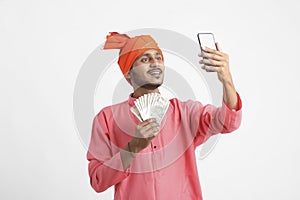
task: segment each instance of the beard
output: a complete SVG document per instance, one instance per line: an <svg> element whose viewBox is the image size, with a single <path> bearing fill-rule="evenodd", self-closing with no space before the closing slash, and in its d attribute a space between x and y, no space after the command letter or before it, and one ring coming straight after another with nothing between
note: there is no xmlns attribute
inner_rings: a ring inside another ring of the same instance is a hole
<svg viewBox="0 0 300 200"><path fill-rule="evenodd" d="M148 83L149 84L145 84L140 87L148 90L152 90L156 89L162 85L162 83L158 84L154 84Z"/></svg>

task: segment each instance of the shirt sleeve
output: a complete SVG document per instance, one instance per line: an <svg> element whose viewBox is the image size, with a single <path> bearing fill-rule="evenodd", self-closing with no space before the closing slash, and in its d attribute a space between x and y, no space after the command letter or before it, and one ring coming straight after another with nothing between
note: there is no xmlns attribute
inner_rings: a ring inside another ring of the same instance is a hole
<svg viewBox="0 0 300 200"><path fill-rule="evenodd" d="M120 182L124 179L129 176L130 167L124 171L122 162L119 148L114 146L109 139L109 134L107 126L107 120L105 116L104 112L100 112L94 119L92 129L92 133L89 148L87 154L87 158L89 162L88 168L90 179L90 183L93 188L96 192L101 192L106 190L111 186L116 184ZM116 151L118 153L112 153Z"/></svg>
<svg viewBox="0 0 300 200"><path fill-rule="evenodd" d="M221 107L216 107L212 105L209 104L205 106L199 105L199 110L198 114L200 114L199 120L199 124L196 135L195 140L195 142L196 146L201 144L207 140L210 136L220 133L229 133L234 131L239 128L240 124L241 124L242 114L242 102L240 97L238 93L237 92L238 104L237 109L230 109L223 101Z"/></svg>

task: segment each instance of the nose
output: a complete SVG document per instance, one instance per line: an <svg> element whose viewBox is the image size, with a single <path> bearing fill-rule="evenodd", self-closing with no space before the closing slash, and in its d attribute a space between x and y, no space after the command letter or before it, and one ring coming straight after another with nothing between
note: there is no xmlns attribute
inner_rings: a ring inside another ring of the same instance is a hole
<svg viewBox="0 0 300 200"><path fill-rule="evenodd" d="M154 61L155 62L151 62L150 67L153 68L157 68L158 66L158 62Z"/></svg>
<svg viewBox="0 0 300 200"><path fill-rule="evenodd" d="M153 57L150 61L150 67L153 67L154 68L159 66L159 61L154 58Z"/></svg>

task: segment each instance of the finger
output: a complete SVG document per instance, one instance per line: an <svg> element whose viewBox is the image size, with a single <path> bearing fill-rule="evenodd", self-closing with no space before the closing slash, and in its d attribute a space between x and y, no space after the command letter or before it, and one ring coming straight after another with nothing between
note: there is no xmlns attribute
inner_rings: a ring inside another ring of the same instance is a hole
<svg viewBox="0 0 300 200"><path fill-rule="evenodd" d="M156 132L149 132L149 133L146 138L148 141L149 141L156 137L159 133L159 131L154 131Z"/></svg>
<svg viewBox="0 0 300 200"><path fill-rule="evenodd" d="M201 67L203 69L207 71L220 73L221 72L224 70L224 67L218 67L205 65Z"/></svg>
<svg viewBox="0 0 300 200"><path fill-rule="evenodd" d="M201 64L213 65L218 66L224 66L225 65L223 61L219 61L208 59L203 59L198 62Z"/></svg>
<svg viewBox="0 0 300 200"><path fill-rule="evenodd" d="M137 125L140 127L140 128L145 126L152 122L156 122L156 119L154 118L150 118L144 121Z"/></svg>
<svg viewBox="0 0 300 200"><path fill-rule="evenodd" d="M154 137L158 134L159 130L159 127L158 129L154 129L153 127L152 131L150 128L148 131L141 132L134 137L142 139L147 139L153 137Z"/></svg>
<svg viewBox="0 0 300 200"><path fill-rule="evenodd" d="M212 53L220 56L223 56L223 53L217 50L212 49L207 47L203 47L203 50L208 53Z"/></svg>
<svg viewBox="0 0 300 200"><path fill-rule="evenodd" d="M159 129L155 130L156 129L154 129L147 131L143 136L143 138L147 138L146 139L154 137L158 135L159 131Z"/></svg>
<svg viewBox="0 0 300 200"><path fill-rule="evenodd" d="M146 130L144 131L143 132L143 136L146 138L150 137L155 135L159 132L160 128L159 124L155 123L152 124L147 126L147 130L146 127L145 128Z"/></svg>
<svg viewBox="0 0 300 200"><path fill-rule="evenodd" d="M198 56L203 58L207 58L219 61L225 61L226 59L225 57L218 55L210 53L202 52L199 54L198 55Z"/></svg>
<svg viewBox="0 0 300 200"><path fill-rule="evenodd" d="M143 131L145 132L152 131L154 130L157 131L157 128L159 131L159 127L160 127L158 123L154 122L151 123L143 127Z"/></svg>
<svg viewBox="0 0 300 200"><path fill-rule="evenodd" d="M141 127L140 127L139 131L142 135L143 134L147 131L155 127L159 127L159 124L156 122L151 122L147 124Z"/></svg>

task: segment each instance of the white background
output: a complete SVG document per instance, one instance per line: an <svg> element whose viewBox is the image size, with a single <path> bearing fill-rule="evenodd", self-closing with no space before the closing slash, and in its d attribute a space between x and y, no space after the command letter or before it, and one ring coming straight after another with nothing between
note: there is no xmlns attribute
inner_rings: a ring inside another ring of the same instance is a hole
<svg viewBox="0 0 300 200"><path fill-rule="evenodd" d="M222 137L213 152L199 163L199 173L205 200L217 200L222 199L231 200L300 199L299 186L300 182L299 141L299 127L300 121L298 116L300 99L299 90L300 86L298 56L300 41L299 3L295 0L275 1L266 0L238 1L178 1L125 1L27 0L0 0L0 68L1 107L0 118L1 122L0 159L0 199L73 199L79 200L112 199L112 190L97 195L90 187L87 170L86 151L77 134L73 118L73 92L76 78L83 63L90 53L100 44L104 42L105 37L109 31L124 32L140 28L165 28L181 33L196 40L196 32L210 31L214 32L224 51L229 53L231 68L236 87L243 99L243 121L239 131Z"/></svg>

